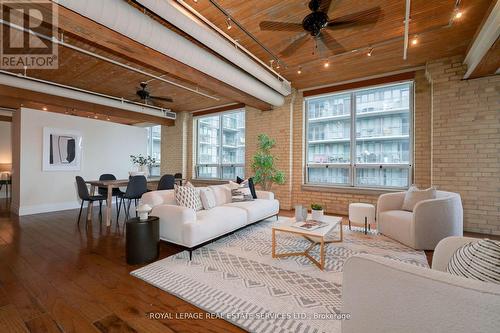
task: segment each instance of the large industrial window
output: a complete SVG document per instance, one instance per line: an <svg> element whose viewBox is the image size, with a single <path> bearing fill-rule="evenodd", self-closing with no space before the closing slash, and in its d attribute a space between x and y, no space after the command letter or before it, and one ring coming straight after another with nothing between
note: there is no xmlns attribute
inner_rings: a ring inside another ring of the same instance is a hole
<svg viewBox="0 0 500 333"><path fill-rule="evenodd" d="M306 99L306 183L313 185L371 188L407 188L410 184L412 156L412 126L413 86L412 82L401 83L351 91Z"/></svg>
<svg viewBox="0 0 500 333"><path fill-rule="evenodd" d="M238 176L244 179L245 147L245 114L244 110L237 110L208 116L201 116L196 118L196 164L195 169L197 179L215 179L234 180Z"/></svg>

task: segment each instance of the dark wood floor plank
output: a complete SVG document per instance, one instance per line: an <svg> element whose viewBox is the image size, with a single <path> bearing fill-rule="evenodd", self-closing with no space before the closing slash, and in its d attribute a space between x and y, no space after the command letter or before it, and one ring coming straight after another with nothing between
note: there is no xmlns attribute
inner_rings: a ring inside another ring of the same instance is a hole
<svg viewBox="0 0 500 333"><path fill-rule="evenodd" d="M38 317L34 318L30 320L25 323L30 333L62 333L63 331L52 318L49 314L45 314Z"/></svg>
<svg viewBox="0 0 500 333"><path fill-rule="evenodd" d="M0 308L0 332L18 333L19 332L24 333L28 332L27 328L19 314L13 305L6 305Z"/></svg>
<svg viewBox="0 0 500 333"><path fill-rule="evenodd" d="M93 324L98 328L100 332L105 333L125 333L127 332L132 333L136 333L137 331L131 327L124 321L114 314L97 321Z"/></svg>

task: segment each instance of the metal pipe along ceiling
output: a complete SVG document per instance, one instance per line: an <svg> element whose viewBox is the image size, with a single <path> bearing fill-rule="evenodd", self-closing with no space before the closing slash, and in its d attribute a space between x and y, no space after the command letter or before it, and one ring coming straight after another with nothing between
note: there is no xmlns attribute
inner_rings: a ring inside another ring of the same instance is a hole
<svg viewBox="0 0 500 333"><path fill-rule="evenodd" d="M4 85L8 86L66 98L120 109L160 117L176 120L176 114L172 112L168 112L164 109L152 106L147 106L139 103L89 91L47 81L30 77L27 77L0 70L0 85Z"/></svg>
<svg viewBox="0 0 500 333"><path fill-rule="evenodd" d="M93 0L58 0L58 4L109 28L136 41L215 78L274 106L280 106L284 104L284 96L252 76L235 67L176 33L168 29L158 22L137 10L122 0L97 1ZM193 20L192 24L197 25Z"/></svg>
<svg viewBox="0 0 500 333"><path fill-rule="evenodd" d="M156 14L172 24L219 54L234 64L280 93L286 96L291 93L291 87L290 82L281 80L257 63L233 44L209 27L202 21L173 0L135 0L140 4L152 12Z"/></svg>

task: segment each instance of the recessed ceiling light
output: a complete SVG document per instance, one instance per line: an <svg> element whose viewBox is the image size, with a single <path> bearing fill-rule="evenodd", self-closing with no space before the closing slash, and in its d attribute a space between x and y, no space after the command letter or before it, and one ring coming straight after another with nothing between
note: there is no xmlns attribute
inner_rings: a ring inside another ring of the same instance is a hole
<svg viewBox="0 0 500 333"><path fill-rule="evenodd" d="M330 65L329 61L327 61L329 60L325 61L323 65L325 67L323 68L328 68Z"/></svg>
<svg viewBox="0 0 500 333"><path fill-rule="evenodd" d="M47 111L48 110L47 107L43 107L42 109L43 111Z"/></svg>
<svg viewBox="0 0 500 333"><path fill-rule="evenodd" d="M109 121L111 120L109 116L107 116L106 120Z"/></svg>
<svg viewBox="0 0 500 333"><path fill-rule="evenodd" d="M415 35L411 42L412 45L417 45L418 43L418 37L416 36Z"/></svg>
<svg viewBox="0 0 500 333"><path fill-rule="evenodd" d="M463 12L459 10L457 10L454 15L455 20L456 19L460 19L463 15Z"/></svg>
<svg viewBox="0 0 500 333"><path fill-rule="evenodd" d="M298 73L299 75L303 73L302 72L300 65L297 71L297 75Z"/></svg>

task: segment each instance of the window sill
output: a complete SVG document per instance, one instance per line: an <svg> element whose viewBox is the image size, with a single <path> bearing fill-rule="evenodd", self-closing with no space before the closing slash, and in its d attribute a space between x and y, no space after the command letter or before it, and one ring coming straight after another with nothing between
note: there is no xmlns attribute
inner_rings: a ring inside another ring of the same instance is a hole
<svg viewBox="0 0 500 333"><path fill-rule="evenodd" d="M200 178L194 179L195 178L191 179L191 183L194 185L202 183L204 184L209 183L215 185L226 184L230 181L229 180L211 179L204 179Z"/></svg>
<svg viewBox="0 0 500 333"><path fill-rule="evenodd" d="M404 189L398 189L376 188L347 187L331 186L316 185L304 184L301 186L301 190L306 191L320 192L337 193L355 194L378 195L388 193L401 192L406 190Z"/></svg>

